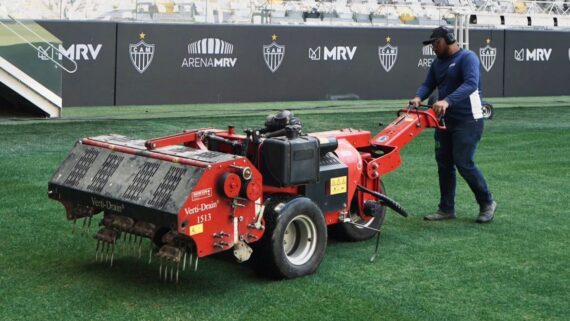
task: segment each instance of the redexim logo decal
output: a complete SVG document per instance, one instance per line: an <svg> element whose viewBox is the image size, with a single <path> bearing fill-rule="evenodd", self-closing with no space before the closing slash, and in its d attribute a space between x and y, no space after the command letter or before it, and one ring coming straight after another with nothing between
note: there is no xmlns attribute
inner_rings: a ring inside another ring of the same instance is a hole
<svg viewBox="0 0 570 321"><path fill-rule="evenodd" d="M308 56L310 60L317 61L323 60L326 61L328 60L333 61L350 61L354 58L357 48L356 46L338 46L330 47L324 46L320 46L315 48L309 48Z"/></svg>
<svg viewBox="0 0 570 321"><path fill-rule="evenodd" d="M516 61L523 62L527 61L540 62L544 62L549 61L552 52L552 48L537 48L531 49L524 48L517 50L516 48L514 51L514 57Z"/></svg>
<svg viewBox="0 0 570 321"><path fill-rule="evenodd" d="M146 35L143 31L139 35L140 41L135 44L129 44L129 53L131 61L133 65L138 72L142 74L150 65L153 59L155 51L155 44L147 44L144 40Z"/></svg>
<svg viewBox="0 0 570 321"><path fill-rule="evenodd" d="M493 66L496 60L497 49L493 47L490 46L491 41L490 37L486 39L486 44L488 44L484 47L479 49L479 55L481 63L481 64L486 71L489 72Z"/></svg>
<svg viewBox="0 0 570 321"><path fill-rule="evenodd" d="M236 66L237 58L233 57L234 45L221 39L215 38L203 38L203 39L190 43L187 49L190 56L182 59L181 67L192 68L232 68Z"/></svg>

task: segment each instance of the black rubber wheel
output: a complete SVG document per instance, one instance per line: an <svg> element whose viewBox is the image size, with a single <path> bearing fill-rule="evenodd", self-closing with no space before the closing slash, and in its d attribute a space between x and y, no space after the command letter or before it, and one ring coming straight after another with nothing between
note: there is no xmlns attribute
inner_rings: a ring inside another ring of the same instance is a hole
<svg viewBox="0 0 570 321"><path fill-rule="evenodd" d="M494 108L492 104L487 103L483 103L482 110L484 120L485 119L492 119L494 115Z"/></svg>
<svg viewBox="0 0 570 321"><path fill-rule="evenodd" d="M264 216L267 230L254 251L255 265L260 273L277 278L293 278L308 275L315 272L323 259L327 243L327 229L323 214L317 205L309 199L304 197L296 198L277 198L270 200L265 209Z"/></svg>
<svg viewBox="0 0 570 321"><path fill-rule="evenodd" d="M376 235L376 231L365 228L359 227L355 225L346 223L340 223L330 227L331 236L342 241L350 241L352 242L368 240ZM359 215L358 210L358 198L356 193L351 203L350 212L350 216L353 222L367 226L375 229L379 229L383 221L378 217ZM385 188L383 182L380 180L380 189L378 192L385 194ZM380 218L385 215L387 207L382 205Z"/></svg>

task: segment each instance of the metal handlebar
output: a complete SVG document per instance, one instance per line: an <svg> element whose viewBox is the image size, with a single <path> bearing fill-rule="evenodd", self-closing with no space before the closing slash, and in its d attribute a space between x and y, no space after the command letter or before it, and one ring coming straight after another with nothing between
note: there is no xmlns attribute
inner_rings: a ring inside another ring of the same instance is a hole
<svg viewBox="0 0 570 321"><path fill-rule="evenodd" d="M420 110L420 109L424 110L428 110L432 108L434 106L432 105L421 104L417 107L414 107L414 102L410 100L408 103L407 109L398 111L398 116L402 113L400 112L406 111L408 112L413 109ZM443 129L445 129L445 122L443 116L441 117L437 117L437 118L432 115L429 115L430 117L435 119L440 127L438 128Z"/></svg>

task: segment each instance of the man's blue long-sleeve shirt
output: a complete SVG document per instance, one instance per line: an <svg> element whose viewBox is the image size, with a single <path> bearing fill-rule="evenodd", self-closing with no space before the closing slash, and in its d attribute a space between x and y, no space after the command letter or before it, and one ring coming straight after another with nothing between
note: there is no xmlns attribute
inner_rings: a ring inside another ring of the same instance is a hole
<svg viewBox="0 0 570 321"><path fill-rule="evenodd" d="M445 118L459 120L478 119L482 118L482 110L480 92L480 65L478 57L472 51L461 49L451 56L443 59L437 58L432 63L425 81L417 91L416 96L423 100L427 98L437 86L438 90L439 100L445 100L449 103L449 107L446 112Z"/></svg>

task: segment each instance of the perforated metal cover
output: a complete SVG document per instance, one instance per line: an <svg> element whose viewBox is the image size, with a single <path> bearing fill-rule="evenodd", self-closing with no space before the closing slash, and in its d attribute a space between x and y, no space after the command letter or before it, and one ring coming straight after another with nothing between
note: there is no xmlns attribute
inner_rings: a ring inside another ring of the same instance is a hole
<svg viewBox="0 0 570 321"><path fill-rule="evenodd" d="M146 157L117 152L109 149L85 145L78 143L53 176L49 183L49 189L57 192L63 198L74 202L97 207L106 210L145 213L150 215L149 210L177 215L183 204L204 172L204 168L178 164Z"/></svg>

